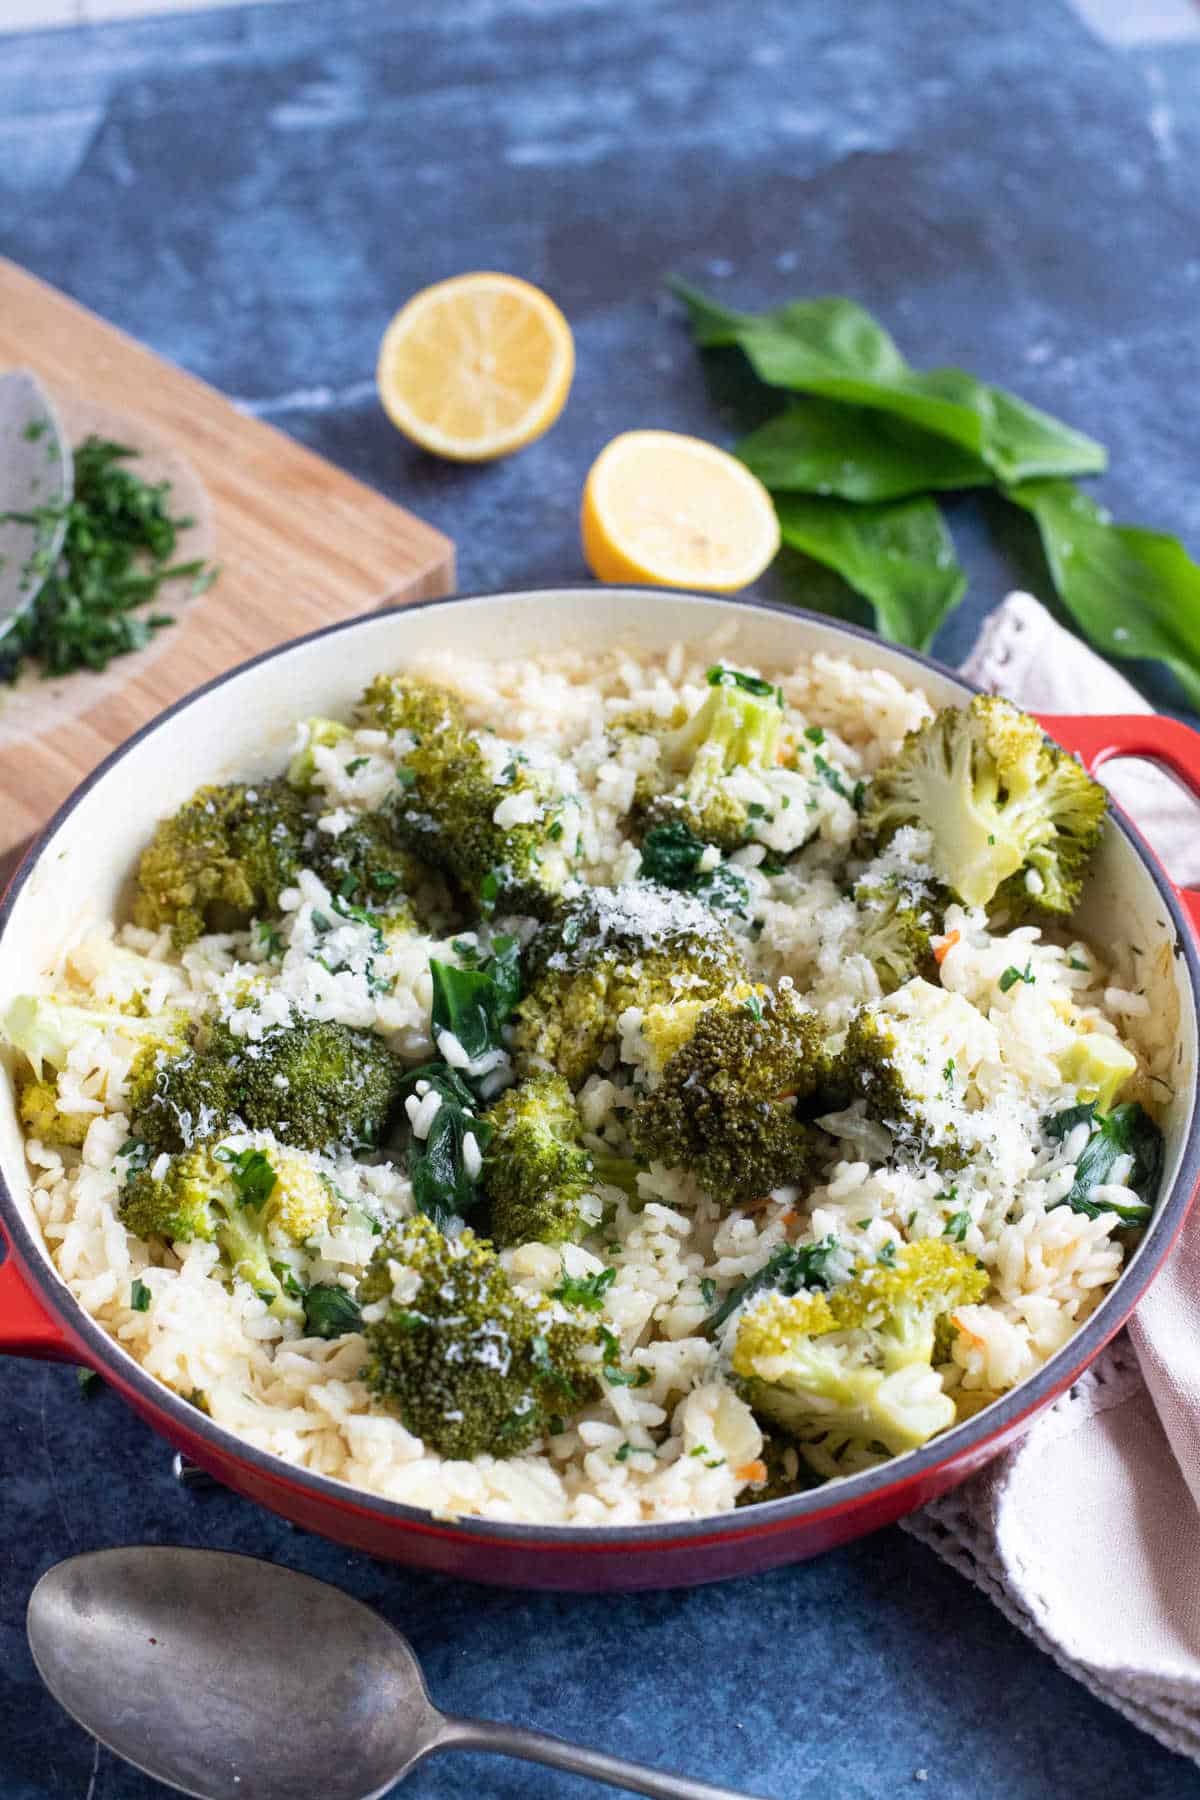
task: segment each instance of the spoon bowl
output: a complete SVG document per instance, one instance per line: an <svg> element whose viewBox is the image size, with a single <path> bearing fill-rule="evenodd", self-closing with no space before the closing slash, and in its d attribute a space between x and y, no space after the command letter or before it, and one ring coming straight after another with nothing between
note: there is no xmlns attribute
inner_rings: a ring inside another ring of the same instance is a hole
<svg viewBox="0 0 1200 1800"><path fill-rule="evenodd" d="M431 1703L418 1662L406 1640L375 1611L335 1587L285 1568L239 1554L174 1547L144 1546L96 1551L65 1560L42 1575L30 1598L26 1623L33 1660L46 1686L71 1717L115 1753L165 1785L203 1800L377 1800L427 1755L453 1747L515 1756L582 1774L660 1800L752 1800L727 1789L635 1764L523 1728L444 1715Z"/></svg>
<svg viewBox="0 0 1200 1800"><path fill-rule="evenodd" d="M32 1656L46 1686L69 1714L109 1748L149 1775L201 1800L287 1800L319 1791L324 1800L366 1800L384 1793L433 1747L440 1721L408 1643L372 1609L324 1582L239 1554L165 1547L101 1550L62 1562L42 1576L30 1599L27 1624Z"/></svg>

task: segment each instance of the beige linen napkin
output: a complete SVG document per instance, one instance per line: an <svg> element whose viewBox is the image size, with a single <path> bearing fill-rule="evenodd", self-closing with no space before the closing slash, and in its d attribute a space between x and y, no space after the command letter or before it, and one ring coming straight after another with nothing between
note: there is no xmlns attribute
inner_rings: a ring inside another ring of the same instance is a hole
<svg viewBox="0 0 1200 1800"><path fill-rule="evenodd" d="M1200 1762L1200 1213L1197 1209L1169 1261L1125 1332L1012 1449L952 1493L904 1521L905 1528L971 1579L1062 1668L1167 1747ZM1056 624L1033 597L1014 593L991 618L962 673L1035 711L1058 713L1149 711L1144 701L1122 677ZM1200 834L1196 803L1169 778L1145 765L1127 761L1104 771L1109 786L1139 824L1178 883L1200 885Z"/></svg>

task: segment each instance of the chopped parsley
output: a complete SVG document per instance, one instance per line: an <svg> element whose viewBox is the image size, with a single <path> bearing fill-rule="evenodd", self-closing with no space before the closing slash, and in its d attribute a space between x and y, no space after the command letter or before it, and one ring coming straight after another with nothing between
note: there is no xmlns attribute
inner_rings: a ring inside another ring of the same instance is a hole
<svg viewBox="0 0 1200 1800"><path fill-rule="evenodd" d="M561 1300L564 1304L581 1307L585 1310L594 1312L602 1310L604 1297L616 1278L616 1268L609 1266L600 1271L581 1277L570 1276L563 1268L560 1284L551 1291L551 1297Z"/></svg>
<svg viewBox="0 0 1200 1800"><path fill-rule="evenodd" d="M479 894L481 909L486 915L494 911L496 902L500 894L502 885L500 873L493 868L487 872L481 880Z"/></svg>
<svg viewBox="0 0 1200 1800"><path fill-rule="evenodd" d="M354 776L369 763L370 758L365 755L361 755L354 758L346 764L345 773L350 776Z"/></svg>
<svg viewBox="0 0 1200 1800"><path fill-rule="evenodd" d="M118 1154L126 1159L128 1176L146 1168L150 1159L150 1146L146 1141L131 1137L122 1144Z"/></svg>
<svg viewBox="0 0 1200 1800"><path fill-rule="evenodd" d="M824 743L826 735L823 729L818 726L810 726L804 730L804 735L807 740L814 745L818 746Z"/></svg>
<svg viewBox="0 0 1200 1800"><path fill-rule="evenodd" d="M956 1242L961 1243L972 1223L971 1214L965 1209L954 1213L945 1223L943 1235L950 1237Z"/></svg>
<svg viewBox="0 0 1200 1800"><path fill-rule="evenodd" d="M100 1375L93 1369L82 1367L77 1367L75 1373L80 1397L86 1400L93 1400L102 1390L103 1384Z"/></svg>
<svg viewBox="0 0 1200 1800"><path fill-rule="evenodd" d="M1031 960L1026 965L1024 970L1018 970L1014 965L1009 965L1003 972L999 978L998 985L1001 992L1006 993L1019 982L1033 985L1036 979L1032 971Z"/></svg>
<svg viewBox="0 0 1200 1800"><path fill-rule="evenodd" d="M144 1313L149 1310L152 1297L150 1288L139 1278L134 1279L130 1292L130 1307L135 1311Z"/></svg>
<svg viewBox="0 0 1200 1800"><path fill-rule="evenodd" d="M716 687L721 686L734 687L757 698L769 699L773 697L782 711L783 705L782 689L762 679L740 670L719 664L709 668L706 678L709 686Z"/></svg>
<svg viewBox="0 0 1200 1800"><path fill-rule="evenodd" d="M624 1370L612 1364L604 1363L603 1368L605 1377L609 1384L615 1387L625 1387L639 1389L650 1384L652 1377L650 1370L642 1366L632 1371Z"/></svg>
<svg viewBox="0 0 1200 1800"><path fill-rule="evenodd" d="M248 1149L238 1152L221 1145L214 1152L215 1159L228 1166L241 1206L261 1209L276 1185L276 1173L269 1160L260 1150Z"/></svg>
<svg viewBox="0 0 1200 1800"><path fill-rule="evenodd" d="M613 1332L602 1325L598 1330L603 1348L603 1372L609 1384L616 1387L640 1388L649 1384L653 1378L648 1368L640 1367L633 1371L627 1371L619 1368L620 1346L619 1341Z"/></svg>
<svg viewBox="0 0 1200 1800"><path fill-rule="evenodd" d="M703 1277L700 1282L700 1292L703 1303L707 1306L711 1306L716 1296L716 1281L709 1277Z"/></svg>
<svg viewBox="0 0 1200 1800"><path fill-rule="evenodd" d="M284 938L277 928L269 922L261 920L256 923L256 934L258 942L269 957L281 956L284 949Z"/></svg>
<svg viewBox="0 0 1200 1800"><path fill-rule="evenodd" d="M0 513L0 523L11 521L36 527L37 543L20 577L24 589L42 584L31 606L15 618L0 648L0 681L14 682L28 660L36 661L44 678L63 676L80 669L102 671L116 657L143 649L157 631L175 623L172 615L146 610L166 581L189 580L192 595L202 593L216 578L217 570L201 561L173 563L178 534L195 522L189 518L173 516L169 508L170 482L148 483L124 465L140 453L126 446L91 435L74 452L74 497L68 502L23 513ZM66 525L59 557L52 562L48 549L60 524Z"/></svg>

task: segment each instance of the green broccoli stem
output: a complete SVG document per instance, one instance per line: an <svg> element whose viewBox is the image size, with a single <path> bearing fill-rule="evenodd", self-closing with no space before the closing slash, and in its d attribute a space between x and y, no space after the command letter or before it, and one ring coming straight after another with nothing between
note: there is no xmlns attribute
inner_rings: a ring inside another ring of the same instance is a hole
<svg viewBox="0 0 1200 1800"><path fill-rule="evenodd" d="M249 1223L245 1209L239 1209L225 1215L216 1226L215 1241L232 1276L251 1286L273 1315L280 1320L303 1323L305 1316L302 1300L288 1294L274 1268L262 1230Z"/></svg>

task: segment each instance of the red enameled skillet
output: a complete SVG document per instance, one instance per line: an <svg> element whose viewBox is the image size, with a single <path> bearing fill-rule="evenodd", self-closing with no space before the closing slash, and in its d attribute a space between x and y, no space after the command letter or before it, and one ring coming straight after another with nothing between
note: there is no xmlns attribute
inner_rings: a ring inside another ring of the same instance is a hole
<svg viewBox="0 0 1200 1800"><path fill-rule="evenodd" d="M1136 942L1153 973L1152 1003L1171 1024L1178 1046L1163 1187L1152 1222L1121 1277L1074 1338L1018 1389L914 1454L819 1490L699 1521L599 1529L442 1520L288 1464L239 1440L147 1375L82 1309L53 1269L30 1212L28 1177L9 1082L0 1070L0 1224L10 1254L0 1270L0 1351L91 1366L175 1447L233 1489L302 1526L384 1558L493 1583L578 1590L662 1587L711 1581L799 1560L880 1527L944 1492L992 1458L1074 1380L1130 1315L1182 1228L1200 1173L1196 1093L1200 895L1176 889L1126 818L1116 811L1086 897L1080 930L1102 946ZM722 631L721 656L776 667L815 652L842 657L924 687L936 705L964 699L971 691L949 669L826 618L762 604L635 589L564 588L429 602L343 624L283 646L225 675L169 710L111 756L67 801L23 861L0 907L0 1005L29 986L80 922L113 916L138 851L155 822L202 782L278 768L295 718L347 708L372 674L434 647L499 659L572 646L587 656L618 640L650 652ZM1166 718L1044 718L1046 731L1094 770L1114 755L1150 757L1200 796L1200 735Z"/></svg>

